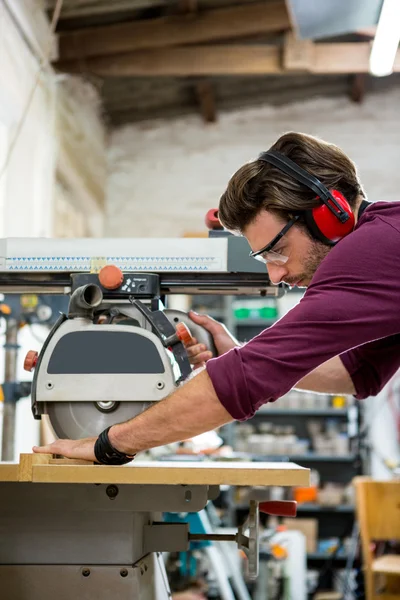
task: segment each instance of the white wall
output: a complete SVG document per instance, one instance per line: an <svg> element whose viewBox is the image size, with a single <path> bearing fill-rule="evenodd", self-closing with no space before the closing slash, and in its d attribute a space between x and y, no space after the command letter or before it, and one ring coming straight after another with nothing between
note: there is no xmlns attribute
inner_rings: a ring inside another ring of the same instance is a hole
<svg viewBox="0 0 400 600"><path fill-rule="evenodd" d="M31 102L28 115L20 131L6 171L4 172L4 161L7 153L2 153L0 168L1 177L0 188L2 192L0 222L0 236L50 236L53 218L52 195L52 187L54 180L55 146L54 131L54 80L51 74L47 71L41 74ZM28 47L10 16L5 4L0 3L0 120L2 124L3 138L7 135L7 151L15 138L18 126L31 96L36 81L39 68L37 58L30 52Z"/></svg>
<svg viewBox="0 0 400 600"><path fill-rule="evenodd" d="M40 74L40 62L50 34L44 0L2 0L0 4L0 237L37 237L95 235L102 235L106 170L105 149L105 129L99 117L100 109L97 92L90 85L75 78L58 78L48 65ZM17 405L15 459L20 452L29 452L32 445L39 442L39 423L33 420L30 408L30 397L19 401ZM31 376L22 369L24 357L30 348L40 350L41 345L32 333L31 328L26 327L19 332L18 380L27 380ZM4 351L0 351L0 383L4 372ZM0 403L0 439L2 424L2 408ZM6 158L14 145L10 160ZM4 338L0 333L0 349Z"/></svg>
<svg viewBox="0 0 400 600"><path fill-rule="evenodd" d="M281 134L289 130L296 130L320 136L341 146L356 162L370 199L400 200L400 112L400 87L386 94L370 95L362 106L351 103L347 98L322 99L281 107L264 107L221 114L216 125L205 125L197 115L166 122L160 121L126 126L115 131L112 136L109 152L108 209L107 235L149 237L181 236L186 230L199 231L203 229L204 215L209 208L216 206L229 178L243 163L253 159L263 150L267 149Z"/></svg>

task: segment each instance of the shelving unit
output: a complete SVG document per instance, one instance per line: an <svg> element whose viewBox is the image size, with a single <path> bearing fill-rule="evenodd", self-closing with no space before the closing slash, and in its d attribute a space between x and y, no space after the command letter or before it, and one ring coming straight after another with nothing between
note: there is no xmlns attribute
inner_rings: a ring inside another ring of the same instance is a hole
<svg viewBox="0 0 400 600"><path fill-rule="evenodd" d="M296 416L327 417L347 417L348 412L347 409L338 409L334 408L320 409L276 409L271 407L274 405L267 405L267 408L261 408L257 413L257 415L278 416L289 416L293 417Z"/></svg>
<svg viewBox="0 0 400 600"><path fill-rule="evenodd" d="M303 462L334 463L339 462L348 463L352 463L357 459L355 454L331 456L320 455L312 452L299 455L294 454L280 455L251 455L254 462L262 462L267 461L272 462L276 461L285 462Z"/></svg>

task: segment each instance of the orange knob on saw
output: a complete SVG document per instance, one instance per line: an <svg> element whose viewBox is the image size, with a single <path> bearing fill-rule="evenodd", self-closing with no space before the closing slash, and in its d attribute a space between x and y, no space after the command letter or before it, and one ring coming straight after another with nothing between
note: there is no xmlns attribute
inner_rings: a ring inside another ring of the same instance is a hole
<svg viewBox="0 0 400 600"><path fill-rule="evenodd" d="M181 322L179 322L176 326L176 332L177 336L181 342L182 341L185 345L191 344L193 342L193 338L191 334L189 329L185 323Z"/></svg>
<svg viewBox="0 0 400 600"><path fill-rule="evenodd" d="M122 285L124 278L123 274L120 268L114 265L107 265L101 269L98 276L100 284L106 289L110 290L114 290L118 288Z"/></svg>
<svg viewBox="0 0 400 600"><path fill-rule="evenodd" d="M24 361L24 370L31 372L35 368L38 361L38 356L39 356L37 351L30 350L27 354Z"/></svg>

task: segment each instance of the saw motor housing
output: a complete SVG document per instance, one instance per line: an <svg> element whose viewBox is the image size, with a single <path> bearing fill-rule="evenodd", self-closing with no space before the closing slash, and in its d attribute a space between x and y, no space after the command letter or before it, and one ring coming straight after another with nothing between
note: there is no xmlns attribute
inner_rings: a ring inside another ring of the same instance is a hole
<svg viewBox="0 0 400 600"><path fill-rule="evenodd" d="M210 345L206 330L194 324L185 312L167 309L159 310L160 300L156 297L138 300L139 293L120 298L116 292L105 300L100 284L88 283L76 288L70 299L68 315L61 315L51 331L34 365L35 371L32 386L32 409L35 419L47 414L57 437L76 439L89 436L96 436L106 427L134 417L150 406L172 393L192 371L183 342L191 340L190 326L198 339Z"/></svg>

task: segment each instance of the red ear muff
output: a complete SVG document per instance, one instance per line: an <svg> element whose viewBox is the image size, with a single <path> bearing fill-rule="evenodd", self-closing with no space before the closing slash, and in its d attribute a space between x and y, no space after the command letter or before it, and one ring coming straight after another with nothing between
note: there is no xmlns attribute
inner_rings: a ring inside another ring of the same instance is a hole
<svg viewBox="0 0 400 600"><path fill-rule="evenodd" d="M341 192L332 189L330 192L334 198L347 213L349 217L345 222L341 222L328 206L324 204L306 211L305 216L306 223L309 229L315 238L324 243L329 245L333 245L347 235L354 229L355 221L354 215L349 204ZM324 201L329 203L329 200Z"/></svg>
<svg viewBox="0 0 400 600"><path fill-rule="evenodd" d="M309 173L289 158L282 154L274 150L270 150L259 155L258 159L271 164L311 190L315 193L317 199L320 199L321 204L313 209L304 211L306 224L313 236L317 239L328 245L334 245L341 239L347 235L354 229L355 219L350 206L345 198L339 191L335 190L330 191L323 185L319 179Z"/></svg>

